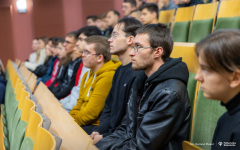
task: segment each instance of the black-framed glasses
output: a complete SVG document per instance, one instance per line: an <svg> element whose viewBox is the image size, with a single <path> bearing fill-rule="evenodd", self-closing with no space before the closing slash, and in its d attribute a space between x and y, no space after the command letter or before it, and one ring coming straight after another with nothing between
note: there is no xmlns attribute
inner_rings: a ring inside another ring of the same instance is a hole
<svg viewBox="0 0 240 150"><path fill-rule="evenodd" d="M89 51L87 49L83 49L82 53L85 55L102 55L100 54L96 54L98 53L94 54L93 54Z"/></svg>
<svg viewBox="0 0 240 150"><path fill-rule="evenodd" d="M156 47L148 47L136 46L132 46L132 48L134 51L135 52L139 52L141 48L143 51L143 49L152 48L153 49L154 48L158 48Z"/></svg>

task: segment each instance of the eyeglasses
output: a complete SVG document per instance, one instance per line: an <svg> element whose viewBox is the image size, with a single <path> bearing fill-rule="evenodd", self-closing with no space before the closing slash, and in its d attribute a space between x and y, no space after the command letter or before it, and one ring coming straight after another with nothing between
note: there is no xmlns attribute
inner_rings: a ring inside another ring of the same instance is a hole
<svg viewBox="0 0 240 150"><path fill-rule="evenodd" d="M114 40L115 39L118 37L122 37L120 36L124 37L125 37L125 36L117 34L118 33L112 33L111 36Z"/></svg>
<svg viewBox="0 0 240 150"><path fill-rule="evenodd" d="M146 47L136 46L132 46L132 48L134 51L135 52L139 52L140 50L138 49L143 49L141 50L148 48L153 48L151 49L156 48L158 47Z"/></svg>
<svg viewBox="0 0 240 150"><path fill-rule="evenodd" d="M89 51L87 49L83 49L82 53L85 55L102 55L100 54L93 54Z"/></svg>
<svg viewBox="0 0 240 150"><path fill-rule="evenodd" d="M71 41L66 41L65 39L64 43L69 44L76 44L74 43L69 42Z"/></svg>

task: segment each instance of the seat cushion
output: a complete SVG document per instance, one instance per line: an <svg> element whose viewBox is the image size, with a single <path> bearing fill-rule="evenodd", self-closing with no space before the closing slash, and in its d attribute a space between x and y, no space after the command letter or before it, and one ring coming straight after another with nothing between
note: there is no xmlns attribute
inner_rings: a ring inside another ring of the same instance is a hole
<svg viewBox="0 0 240 150"><path fill-rule="evenodd" d="M174 40L174 42L186 42L188 41L189 29L190 25L190 21L185 21L187 22L177 22L175 23L173 28L172 33Z"/></svg>
<svg viewBox="0 0 240 150"><path fill-rule="evenodd" d="M212 30L213 23L213 19L208 19L204 20L194 20L192 23L190 30L189 38L189 42L196 43L200 41L204 38L209 34L211 34Z"/></svg>
<svg viewBox="0 0 240 150"><path fill-rule="evenodd" d="M215 30L224 29L240 29L240 17L223 17L225 18L221 18L217 19L216 26L215 25Z"/></svg>

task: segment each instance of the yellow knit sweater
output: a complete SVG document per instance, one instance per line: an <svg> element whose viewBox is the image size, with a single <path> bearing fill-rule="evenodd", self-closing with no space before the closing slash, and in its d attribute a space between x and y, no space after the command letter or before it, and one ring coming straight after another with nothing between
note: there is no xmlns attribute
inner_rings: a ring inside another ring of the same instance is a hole
<svg viewBox="0 0 240 150"><path fill-rule="evenodd" d="M110 60L101 67L95 74L91 71L85 73L82 79L80 88L80 92L79 97L77 103L70 112L70 114L80 126L90 125L99 125L99 119L102 111L104 107L105 101L108 94L112 85L112 79L116 69L121 65L120 61Z"/></svg>

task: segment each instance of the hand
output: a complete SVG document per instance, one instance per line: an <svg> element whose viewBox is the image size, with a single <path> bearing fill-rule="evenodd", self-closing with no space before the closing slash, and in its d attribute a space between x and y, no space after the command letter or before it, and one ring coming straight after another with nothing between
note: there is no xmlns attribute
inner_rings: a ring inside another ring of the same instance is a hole
<svg viewBox="0 0 240 150"><path fill-rule="evenodd" d="M103 138L102 135L95 135L93 140L93 144L95 144Z"/></svg>
<svg viewBox="0 0 240 150"><path fill-rule="evenodd" d="M92 134L90 136L93 140L95 135L100 135L99 132L92 132Z"/></svg>

